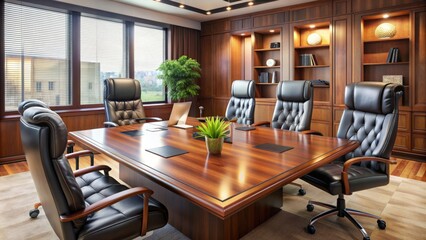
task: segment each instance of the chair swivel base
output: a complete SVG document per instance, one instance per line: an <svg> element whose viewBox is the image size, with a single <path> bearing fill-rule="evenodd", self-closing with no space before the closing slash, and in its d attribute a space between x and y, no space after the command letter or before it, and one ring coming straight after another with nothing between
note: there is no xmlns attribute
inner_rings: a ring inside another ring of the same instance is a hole
<svg viewBox="0 0 426 240"><path fill-rule="evenodd" d="M298 194L298 195L302 196L306 194L306 192L304 188L303 190L303 185L302 185L298 183L292 182L288 184L292 185L297 186L299 187Z"/></svg>
<svg viewBox="0 0 426 240"><path fill-rule="evenodd" d="M362 216L377 219L377 224L380 229L386 229L386 222L378 216L368 213L360 211L354 209L346 208L345 203L344 195L340 193L337 202L337 207L329 204L313 201L309 201L306 210L310 212L314 210L314 205L322 206L331 209L321 213L312 218L309 223L307 227L307 233L314 234L316 230L313 224L320 219L326 217L336 214L340 217L346 217L356 226L363 236L363 240L369 240L370 238L365 230L362 226L356 219L351 216L354 215Z"/></svg>

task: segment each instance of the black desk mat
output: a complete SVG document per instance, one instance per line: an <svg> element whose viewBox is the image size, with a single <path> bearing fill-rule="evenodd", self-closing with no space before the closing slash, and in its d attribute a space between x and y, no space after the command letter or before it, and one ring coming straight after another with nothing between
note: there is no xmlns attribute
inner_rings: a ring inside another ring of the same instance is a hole
<svg viewBox="0 0 426 240"><path fill-rule="evenodd" d="M272 152L280 153L293 149L293 147L285 146L275 144L265 143L267 144L262 144L254 146L256 148Z"/></svg>
<svg viewBox="0 0 426 240"><path fill-rule="evenodd" d="M245 127L236 127L235 130L245 131L249 131L257 129L255 128L257 127L247 126Z"/></svg>
<svg viewBox="0 0 426 240"><path fill-rule="evenodd" d="M187 151L177 148L170 146L162 146L164 147L160 147L148 149L145 150L147 151L160 156L167 158L188 153Z"/></svg>
<svg viewBox="0 0 426 240"><path fill-rule="evenodd" d="M126 131L120 132L129 136L135 137L136 136L141 136L143 135L143 131L141 130L133 130L129 131Z"/></svg>

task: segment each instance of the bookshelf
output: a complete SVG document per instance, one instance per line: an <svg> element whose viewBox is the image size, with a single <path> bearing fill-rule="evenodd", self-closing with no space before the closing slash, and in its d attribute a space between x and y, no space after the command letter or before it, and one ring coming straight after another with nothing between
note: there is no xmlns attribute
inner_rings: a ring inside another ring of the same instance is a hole
<svg viewBox="0 0 426 240"><path fill-rule="evenodd" d="M378 14L369 16L365 16L362 20L362 30L361 34L363 47L362 54L362 81L376 81L383 82L383 75L397 75L402 76L404 90L404 96L401 102L401 106L409 106L409 93L410 71L410 17L409 12L401 12L391 13L388 18L384 18L382 14ZM395 26L396 32L394 36L390 38L379 38L375 35L375 31L378 26L384 23L389 23ZM398 58L394 58L393 62L389 62L388 56L391 48L398 49Z"/></svg>
<svg viewBox="0 0 426 240"><path fill-rule="evenodd" d="M327 80L331 85L331 46L330 38L331 34L329 22L321 22L317 23L311 23L293 26L294 38L293 43L294 55L293 80ZM314 100L316 103L329 105L331 102L331 90L330 85L314 85ZM308 38L313 35L320 36L320 40L313 44L312 42L308 43ZM307 60L306 62L306 55L309 58L314 58L314 62Z"/></svg>
<svg viewBox="0 0 426 240"><path fill-rule="evenodd" d="M282 44L281 37L281 28L274 28L272 29L266 29L258 30L254 31L252 35L253 49L253 78L256 83L256 98L275 98L276 94L276 89L277 83L281 80L282 59L281 48ZM280 47L271 48L271 43L276 43L276 42L280 43ZM276 63L273 65L267 65L268 59L273 59ZM275 81L272 81L274 77Z"/></svg>

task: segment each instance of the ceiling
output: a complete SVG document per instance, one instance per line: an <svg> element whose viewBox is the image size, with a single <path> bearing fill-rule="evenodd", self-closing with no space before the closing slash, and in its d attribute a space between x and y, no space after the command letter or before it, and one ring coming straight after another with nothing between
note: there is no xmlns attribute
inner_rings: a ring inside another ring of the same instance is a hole
<svg viewBox="0 0 426 240"><path fill-rule="evenodd" d="M113 1L131 5L147 9L182 17L185 18L202 22L206 21L235 16L257 12L277 8L289 6L308 2L317 1L315 0L228 0L162 0L158 1L154 0L111 0ZM250 7L247 2L253 2L254 4ZM231 10L227 11L226 8L230 6ZM184 8L178 6L182 4ZM206 14L210 10L210 15Z"/></svg>

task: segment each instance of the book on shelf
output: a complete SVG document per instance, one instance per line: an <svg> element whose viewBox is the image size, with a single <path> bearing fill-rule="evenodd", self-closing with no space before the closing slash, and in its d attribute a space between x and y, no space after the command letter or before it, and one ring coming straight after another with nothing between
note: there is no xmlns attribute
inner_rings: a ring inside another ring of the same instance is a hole
<svg viewBox="0 0 426 240"><path fill-rule="evenodd" d="M267 72L261 72L259 76L259 83L268 83L269 77L269 73Z"/></svg>
<svg viewBox="0 0 426 240"><path fill-rule="evenodd" d="M314 54L300 54L300 65L303 66L313 66L317 65L317 64Z"/></svg>
<svg viewBox="0 0 426 240"><path fill-rule="evenodd" d="M272 72L271 83L277 83L276 76L276 71L274 71Z"/></svg>
<svg viewBox="0 0 426 240"><path fill-rule="evenodd" d="M399 61L399 49L397 48L391 48L388 53L387 60L386 58L386 63L395 63Z"/></svg>

